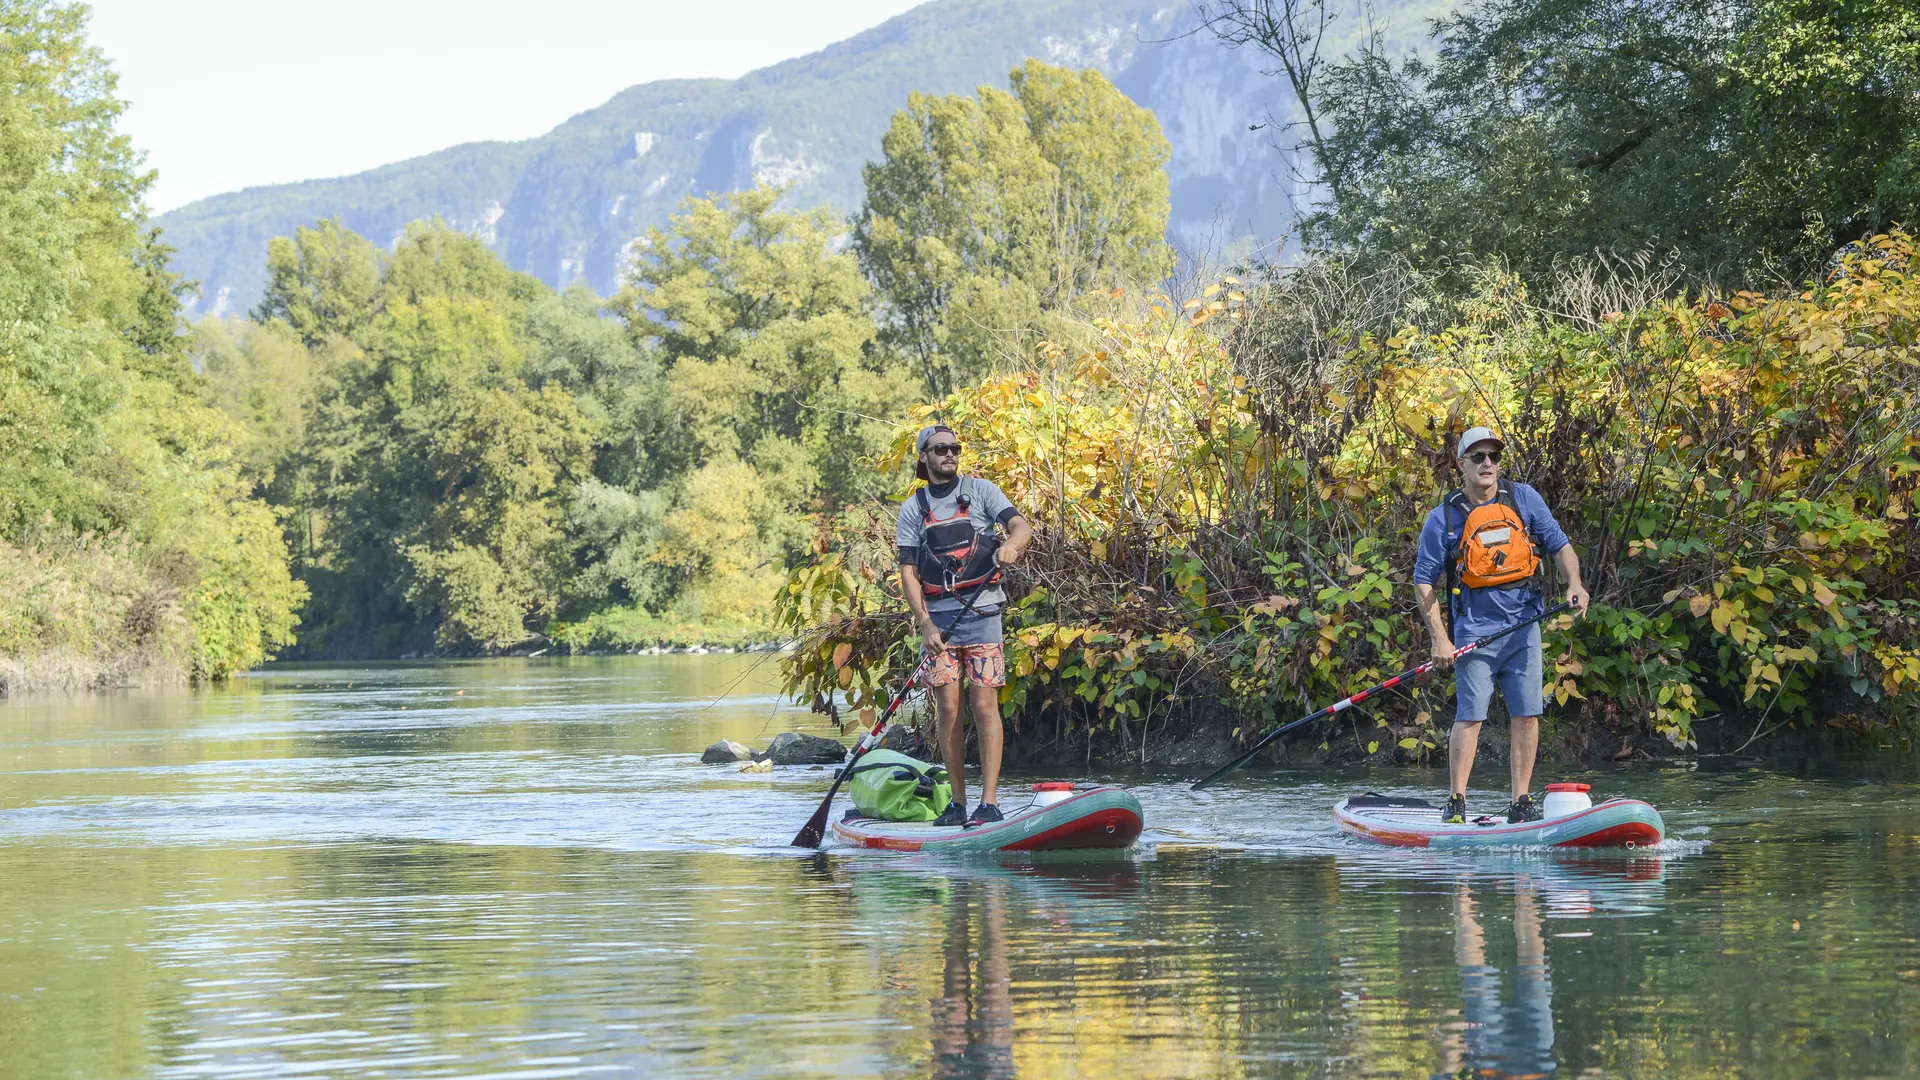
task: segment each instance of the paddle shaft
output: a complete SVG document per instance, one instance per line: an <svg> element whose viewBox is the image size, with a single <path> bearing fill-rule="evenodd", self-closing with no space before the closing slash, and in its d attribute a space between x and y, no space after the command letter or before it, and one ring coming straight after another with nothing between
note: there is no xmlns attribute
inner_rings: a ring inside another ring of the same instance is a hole
<svg viewBox="0 0 1920 1080"><path fill-rule="evenodd" d="M816 849L824 838L831 806L839 788L863 755L880 741L880 736L898 710L944 649L946 636L973 608L975 601L988 590L984 585L972 593L948 624L941 630L942 650L923 649L923 657L873 726L855 746L852 756L841 770L837 770L829 789L813 816L796 835L790 846Z"/></svg>
<svg viewBox="0 0 1920 1080"><path fill-rule="evenodd" d="M1193 785L1192 790L1201 789L1245 764L1278 738L1302 726L1337 713L1362 702L1374 695L1426 674L1434 668L1437 661L1429 661L1281 727L1270 733L1249 750ZM1539 615L1508 627L1492 635L1455 649L1452 655L1454 660L1524 628L1549 618L1569 608L1571 603L1563 602Z"/></svg>

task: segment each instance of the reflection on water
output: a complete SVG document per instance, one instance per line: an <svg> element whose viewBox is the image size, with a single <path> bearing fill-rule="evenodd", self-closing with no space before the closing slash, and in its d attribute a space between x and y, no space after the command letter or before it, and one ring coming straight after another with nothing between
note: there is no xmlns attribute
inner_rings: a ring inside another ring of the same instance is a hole
<svg viewBox="0 0 1920 1080"><path fill-rule="evenodd" d="M1011 973L1007 945L1007 891L1003 881L962 881L953 889L946 906L946 935L943 953L944 976L940 996L932 1001L931 1037L934 1076L942 1080L997 1079L1015 1077Z"/></svg>
<svg viewBox="0 0 1920 1080"><path fill-rule="evenodd" d="M1658 859L1640 858L1606 861L1571 857L1483 880L1477 891L1473 874L1460 874L1453 893L1454 957L1461 976L1462 1034L1445 1042L1446 1075L1461 1077L1544 1077L1556 1072L1553 986L1543 914L1548 919L1587 920L1598 912L1645 913L1655 898L1664 863ZM1511 950L1504 941L1490 944L1487 925L1505 915L1510 916ZM1591 937L1593 931L1568 929L1554 935L1567 939Z"/></svg>
<svg viewBox="0 0 1920 1080"><path fill-rule="evenodd" d="M1515 959L1506 972L1489 962L1486 936L1470 885L1462 881L1454 895L1455 957L1461 972L1465 1043L1447 1046L1449 1071L1465 1076L1540 1076L1555 1071L1552 992L1535 889L1531 881L1522 877L1514 882L1512 921ZM1511 991L1504 985L1508 976L1512 978Z"/></svg>
<svg viewBox="0 0 1920 1080"><path fill-rule="evenodd" d="M848 1077L1920 1075L1920 812L1910 771L1885 770L1872 781L1741 769L1608 771L1575 777L1653 800L1680 840L1633 856L1531 852L1442 855L1368 847L1338 835L1327 807L1352 789L1415 790L1439 778L1404 771L1259 773L1195 794L1176 776L1117 775L1141 795L1150 829L1140 850L1114 856L978 862L785 848L824 786L824 770L750 774L697 764L699 749L720 736L755 743L814 719L782 707L749 657L276 669L229 691L7 705L0 722L0 1077L508 1076Z"/></svg>

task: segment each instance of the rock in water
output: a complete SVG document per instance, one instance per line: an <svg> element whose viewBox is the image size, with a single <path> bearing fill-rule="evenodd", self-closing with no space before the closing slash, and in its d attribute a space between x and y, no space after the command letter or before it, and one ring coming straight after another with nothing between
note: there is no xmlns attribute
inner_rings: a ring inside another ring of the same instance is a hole
<svg viewBox="0 0 1920 1080"><path fill-rule="evenodd" d="M772 769L772 761L764 761L748 762L739 765L738 771L744 773L770 773Z"/></svg>
<svg viewBox="0 0 1920 1080"><path fill-rule="evenodd" d="M720 740L710 745L703 753L701 761L708 764L727 763L750 760L753 756L751 749L740 743L728 740Z"/></svg>
<svg viewBox="0 0 1920 1080"><path fill-rule="evenodd" d="M878 748L891 750L922 760L932 760L933 750L914 728L903 725L892 725L887 728L878 744Z"/></svg>
<svg viewBox="0 0 1920 1080"><path fill-rule="evenodd" d="M776 736L769 745L766 757L775 764L784 765L809 764L834 764L843 761L846 755L846 747L834 740L805 734L788 732Z"/></svg>

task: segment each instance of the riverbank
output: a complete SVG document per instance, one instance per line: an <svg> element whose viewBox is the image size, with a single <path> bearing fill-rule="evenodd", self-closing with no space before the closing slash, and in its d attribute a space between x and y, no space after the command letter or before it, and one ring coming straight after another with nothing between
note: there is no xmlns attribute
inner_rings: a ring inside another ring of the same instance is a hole
<svg viewBox="0 0 1920 1080"><path fill-rule="evenodd" d="M577 622L556 624L548 633L548 649L564 654L583 655L754 652L778 651L786 639L777 634L767 619L685 619L629 608L613 608L600 611ZM515 651L521 655L543 647L537 643Z"/></svg>
<svg viewBox="0 0 1920 1080"><path fill-rule="evenodd" d="M190 682L186 672L179 664L136 651L114 652L98 656L67 649L53 649L25 656L0 656L0 699L27 694L79 694L141 688L185 687Z"/></svg>
<svg viewBox="0 0 1920 1080"><path fill-rule="evenodd" d="M1689 762L1731 757L1775 760L1891 751L1911 754L1920 744L1916 734L1888 716L1855 715L1816 725L1780 724L1777 717L1711 718L1699 726L1695 746L1683 749L1643 728L1605 728L1551 712L1542 719L1538 760L1541 767L1586 768L1636 763ZM1009 766L1035 768L1077 765L1215 768L1242 753L1270 727L1241 731L1225 712L1210 718L1150 729L1144 744L1110 736L1089 740L1081 730L1060 738L1031 726L1024 733L1009 721L1005 755ZM1260 767L1349 768L1427 768L1445 765L1447 748L1445 727L1421 725L1379 727L1374 719L1362 716L1345 722L1329 722L1283 739L1260 756ZM1504 719L1485 722L1477 756L1480 767L1507 767L1511 732ZM922 720L916 733L927 738L932 725Z"/></svg>

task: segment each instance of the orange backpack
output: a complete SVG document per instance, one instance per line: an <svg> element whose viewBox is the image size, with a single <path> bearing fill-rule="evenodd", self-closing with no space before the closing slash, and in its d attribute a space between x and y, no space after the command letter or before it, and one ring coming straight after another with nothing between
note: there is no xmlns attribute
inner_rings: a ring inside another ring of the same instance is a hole
<svg viewBox="0 0 1920 1080"><path fill-rule="evenodd" d="M1460 542L1448 574L1457 584L1470 588L1501 588L1528 584L1541 565L1541 558L1521 516L1510 484L1503 481L1498 484L1495 501L1479 506L1470 506L1462 489L1449 493L1443 505L1451 510L1457 508L1464 517Z"/></svg>

